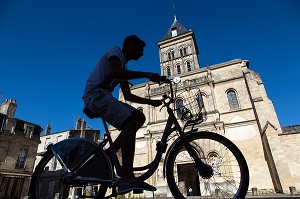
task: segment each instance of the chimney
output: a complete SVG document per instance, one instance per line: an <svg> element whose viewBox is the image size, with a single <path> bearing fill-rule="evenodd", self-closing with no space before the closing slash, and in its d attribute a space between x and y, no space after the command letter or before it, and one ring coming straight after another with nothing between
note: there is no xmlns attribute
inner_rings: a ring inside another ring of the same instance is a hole
<svg viewBox="0 0 300 199"><path fill-rule="evenodd" d="M82 121L83 121L81 117L78 117L77 121L76 119L75 130L80 130L82 125Z"/></svg>
<svg viewBox="0 0 300 199"><path fill-rule="evenodd" d="M79 136L85 138L85 131L86 127L86 123L82 118L81 126L80 131L81 129L81 136Z"/></svg>
<svg viewBox="0 0 300 199"><path fill-rule="evenodd" d="M8 116L8 117L13 118L14 118L14 117L16 110L17 107L16 100L8 99L10 100L6 99L2 104L0 108L0 113L1 113Z"/></svg>
<svg viewBox="0 0 300 199"><path fill-rule="evenodd" d="M51 124L49 122L46 127L45 134L46 135L50 135L51 128Z"/></svg>
<svg viewBox="0 0 300 199"><path fill-rule="evenodd" d="M85 131L86 127L86 121L84 121L84 118L81 125L81 129L84 129Z"/></svg>

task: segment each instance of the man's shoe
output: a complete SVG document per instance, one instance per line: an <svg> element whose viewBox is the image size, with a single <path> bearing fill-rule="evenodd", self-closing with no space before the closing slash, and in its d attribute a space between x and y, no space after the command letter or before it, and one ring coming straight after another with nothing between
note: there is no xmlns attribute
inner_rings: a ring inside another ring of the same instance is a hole
<svg viewBox="0 0 300 199"><path fill-rule="evenodd" d="M121 195L128 193L133 190L136 192L142 193L140 192L144 190L149 191L156 191L156 188L153 186L146 183L142 181L136 181L134 182L126 182L128 183L121 182L118 187L118 194Z"/></svg>
<svg viewBox="0 0 300 199"><path fill-rule="evenodd" d="M133 194L143 194L144 190L133 190Z"/></svg>

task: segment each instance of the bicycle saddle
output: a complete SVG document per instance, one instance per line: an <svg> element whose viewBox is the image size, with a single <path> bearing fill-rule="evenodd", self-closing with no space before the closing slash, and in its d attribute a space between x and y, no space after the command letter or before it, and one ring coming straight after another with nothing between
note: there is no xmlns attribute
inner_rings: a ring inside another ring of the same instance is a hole
<svg viewBox="0 0 300 199"><path fill-rule="evenodd" d="M97 113L93 112L89 109L86 107L84 107L83 111L84 115L85 113L87 117L91 119L98 118L100 118L100 115Z"/></svg>

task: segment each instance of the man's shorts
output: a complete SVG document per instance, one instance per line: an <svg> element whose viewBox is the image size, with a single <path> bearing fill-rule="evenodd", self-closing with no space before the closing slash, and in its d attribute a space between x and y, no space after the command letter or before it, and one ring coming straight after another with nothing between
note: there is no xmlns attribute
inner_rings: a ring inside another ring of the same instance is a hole
<svg viewBox="0 0 300 199"><path fill-rule="evenodd" d="M127 104L120 101L114 97L112 96L111 92L107 91L108 90L101 89L101 91L94 96L90 96L90 97L84 99L85 101L86 106L88 107L90 111L99 113L100 117L119 130L122 130L122 126L125 121L126 120L133 114L131 113L137 110L137 109Z"/></svg>

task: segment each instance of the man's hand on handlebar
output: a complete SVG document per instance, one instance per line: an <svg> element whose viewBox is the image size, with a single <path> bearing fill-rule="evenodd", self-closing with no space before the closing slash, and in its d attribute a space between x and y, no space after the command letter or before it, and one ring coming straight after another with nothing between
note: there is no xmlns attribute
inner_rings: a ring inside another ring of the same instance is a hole
<svg viewBox="0 0 300 199"><path fill-rule="evenodd" d="M162 106L162 100L151 100L149 103L149 105L156 107L160 106L161 104Z"/></svg>
<svg viewBox="0 0 300 199"><path fill-rule="evenodd" d="M158 75L160 74L154 73L148 73L148 77L150 80L159 84L165 83L170 84L171 93L172 91L173 93L171 82L171 80L167 78L169 77L163 76ZM150 100L150 102L148 102L148 104L153 106L156 107L160 106L164 103L166 106L165 101L168 97L167 94L165 98L164 96L163 99L159 100ZM173 98L173 94L171 94L172 96ZM169 104L171 101L170 99L170 101Z"/></svg>
<svg viewBox="0 0 300 199"><path fill-rule="evenodd" d="M160 79L161 79L160 75L156 73L151 73L150 71L147 75L147 78L149 78L149 80L153 82L160 83Z"/></svg>
<svg viewBox="0 0 300 199"><path fill-rule="evenodd" d="M160 83L165 83L170 84L171 83L170 78L169 80L167 76L161 76L160 79Z"/></svg>
<svg viewBox="0 0 300 199"><path fill-rule="evenodd" d="M149 72L147 73L147 77L150 81L160 84L165 83L169 84L171 83L170 79L167 78L169 77L164 76L160 76L160 75L156 73Z"/></svg>

